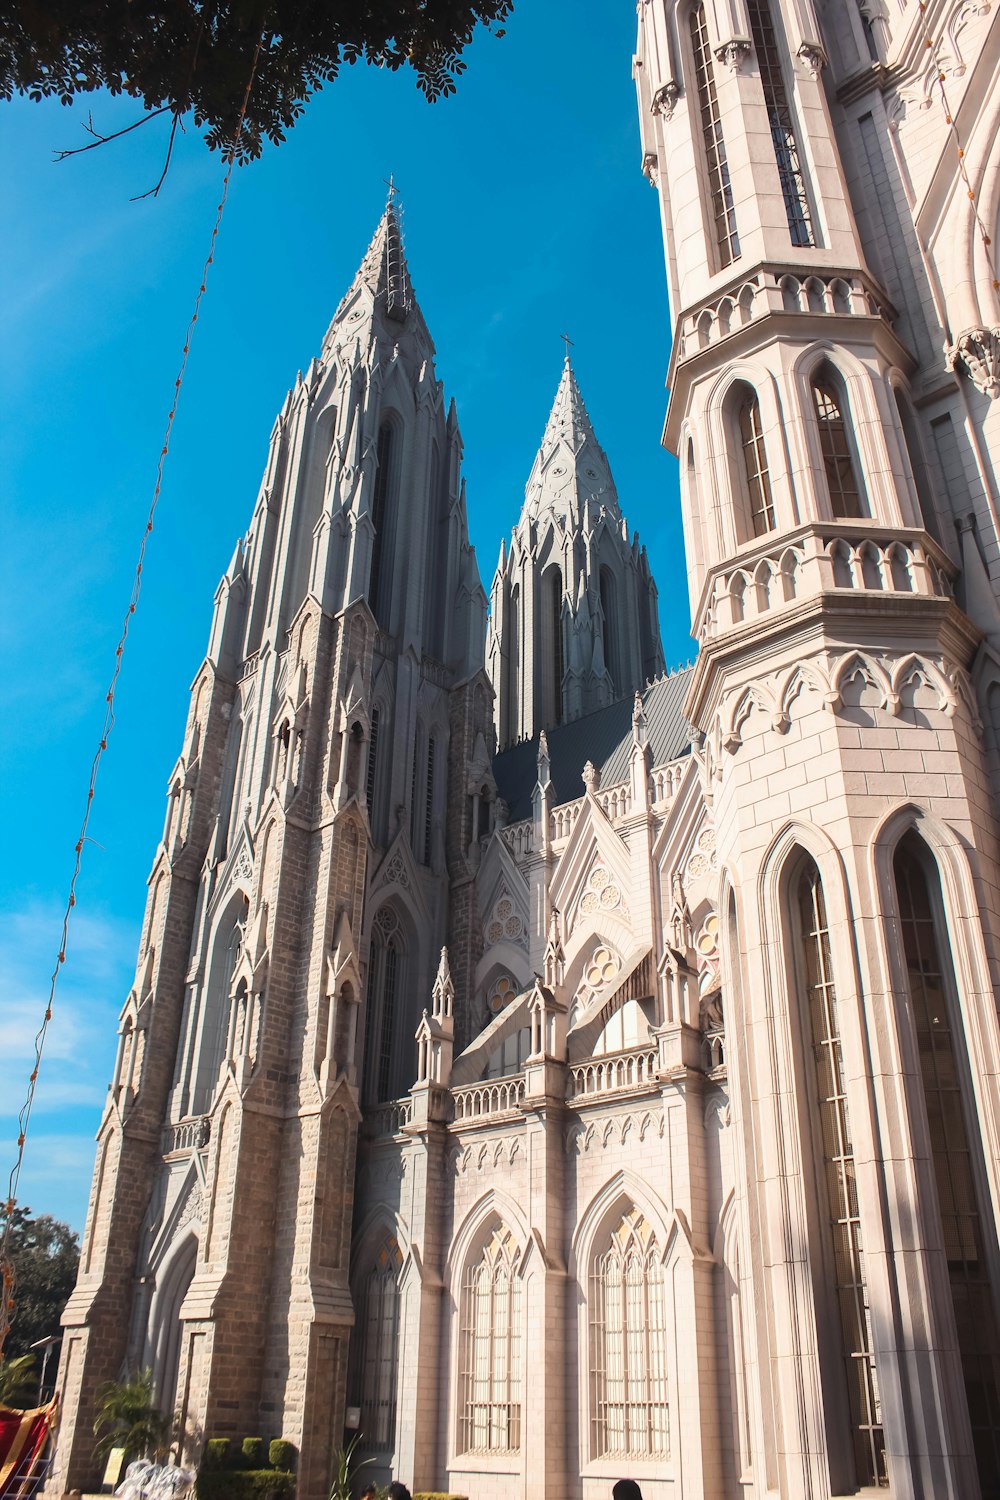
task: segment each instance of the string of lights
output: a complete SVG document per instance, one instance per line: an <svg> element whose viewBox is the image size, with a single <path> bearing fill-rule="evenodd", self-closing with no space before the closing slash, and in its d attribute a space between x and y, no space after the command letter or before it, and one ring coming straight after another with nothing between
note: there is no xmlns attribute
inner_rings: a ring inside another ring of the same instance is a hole
<svg viewBox="0 0 1000 1500"><path fill-rule="evenodd" d="M993 291L1000 291L1000 285L992 245L992 239L982 217L966 164L966 152L961 140L946 88L946 76L938 61L938 53L934 39L931 33L927 16L928 7L927 0L917 0L925 50L931 52L935 68L934 84L939 92L945 120L954 140L958 163L958 170L966 190L984 248Z"/></svg>
<svg viewBox="0 0 1000 1500"><path fill-rule="evenodd" d="M92 810L98 773L115 721L115 697L130 626L139 602L146 551L162 489L164 468L192 342L215 250L264 38L263 31L256 45L233 140L226 157L226 167L207 254L184 341L156 470L152 495L138 551L129 600L115 650L113 669L105 696L104 717L99 741L91 764L83 818L74 847L74 860L55 965L50 978L48 998L42 1020L34 1039L34 1057L24 1102L19 1113L15 1159L9 1175L0 1248L0 1353L1 1357L14 1310L15 1270L9 1251L27 1133L48 1030L52 1019L58 979L66 962L71 917L77 902L76 889Z"/></svg>

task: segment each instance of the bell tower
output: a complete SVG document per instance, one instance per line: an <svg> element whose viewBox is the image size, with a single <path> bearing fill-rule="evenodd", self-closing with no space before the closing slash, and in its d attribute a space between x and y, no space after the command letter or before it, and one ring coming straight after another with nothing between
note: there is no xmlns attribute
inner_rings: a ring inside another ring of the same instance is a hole
<svg viewBox="0 0 1000 1500"><path fill-rule="evenodd" d="M931 176L914 138L908 179L885 126L886 92L913 82L926 11L784 0L642 0L635 69L645 173L659 195L673 326L664 444L679 457L692 619L700 651L686 702L717 838L719 912L734 1124L741 1139L739 1210L747 1292L754 1493L814 1499L890 1485L894 1496L996 1495L1000 1482L1000 1341L997 1331L997 1189L990 1146L1000 1113L992 1072L996 1056L997 835L976 677L997 607L983 563L997 545L980 489L988 412L943 366L937 303L902 272L920 259L906 195ZM973 1324L954 1238L954 1192L965 1195L982 1292ZM966 477L945 485L926 456L942 420L970 456ZM941 1124L940 1078L925 1051L934 1026L942 1027L955 1135ZM982 549L957 541L954 518L977 514ZM934 149L948 144L942 115Z"/></svg>
<svg viewBox="0 0 1000 1500"><path fill-rule="evenodd" d="M282 1432L301 1450L297 1487L301 1500L325 1498L348 1399L348 1353L353 1323L349 1262L359 1124L412 1084L417 1064L414 1031L452 922L467 928L471 881L463 861L474 836L466 785L476 748L490 733L490 692L482 662L486 600L468 537L457 418L434 371L434 348L414 294L392 201L314 359L288 394L272 430L266 466L251 520L218 587L207 654L196 675L182 751L170 778L166 824L154 858L134 986L121 1013L121 1043L101 1127L79 1279L64 1316L65 1352L60 1373L62 1419L54 1483L58 1491L93 1481L94 1393L123 1369L152 1368L159 1406L174 1419L183 1463L197 1463L205 1437ZM468 956L454 944L457 1022L467 1024Z"/></svg>

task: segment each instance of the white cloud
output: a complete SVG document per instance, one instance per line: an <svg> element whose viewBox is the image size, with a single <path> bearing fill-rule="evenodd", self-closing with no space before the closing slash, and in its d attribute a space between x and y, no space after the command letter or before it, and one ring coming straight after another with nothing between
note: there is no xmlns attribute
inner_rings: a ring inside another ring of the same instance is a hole
<svg viewBox="0 0 1000 1500"><path fill-rule="evenodd" d="M94 1141L114 1061L118 1015L134 973L136 934L131 926L95 912L77 912L71 921L66 963L61 970L33 1102L17 1199L37 1213L50 1213L82 1231L94 1159ZM34 1039L44 1015L52 969L61 934L62 912L56 902L29 901L15 910L0 911L0 1180L4 1185L16 1153L16 1119L23 1105L34 1058Z"/></svg>
<svg viewBox="0 0 1000 1500"><path fill-rule="evenodd" d="M69 1124L75 1111L87 1111L86 1130L92 1135L94 1111L101 1107L114 1055L117 1017L133 973L136 935L127 925L93 913L74 915L67 944L67 961L61 970L37 1083L33 1113L66 1115ZM18 910L0 912L0 1118L16 1116L23 1103L34 1058L35 1037L41 1026L49 995L50 977L61 935L61 913L53 903L32 902Z"/></svg>

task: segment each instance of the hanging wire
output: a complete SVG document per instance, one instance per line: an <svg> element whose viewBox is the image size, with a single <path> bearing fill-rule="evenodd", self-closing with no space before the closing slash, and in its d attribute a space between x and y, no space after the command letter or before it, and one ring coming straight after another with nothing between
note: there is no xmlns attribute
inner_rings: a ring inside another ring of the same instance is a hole
<svg viewBox="0 0 1000 1500"><path fill-rule="evenodd" d="M9 1176L0 1249L0 1357L9 1331L14 1305L15 1269L8 1255L27 1131L59 977L66 960L70 921L77 900L76 889L93 803L98 772L115 720L115 696L131 622L139 601L146 550L162 488L163 473L194 331L211 268L250 97L264 41L262 30L255 49L233 140L226 158L226 168L200 284L185 335L183 349L158 460L152 497L138 552L129 601L115 650L114 667L105 697L105 712L100 738L91 765L84 814L74 849L75 858L63 917L58 953L50 981L49 995L42 1021L34 1040L34 1060L23 1105L19 1113L16 1157Z"/></svg>

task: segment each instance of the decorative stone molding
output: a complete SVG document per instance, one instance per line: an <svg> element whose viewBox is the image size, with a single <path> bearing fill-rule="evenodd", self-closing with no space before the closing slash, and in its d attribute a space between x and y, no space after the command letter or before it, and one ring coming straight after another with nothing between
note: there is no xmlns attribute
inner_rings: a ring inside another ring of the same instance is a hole
<svg viewBox="0 0 1000 1500"><path fill-rule="evenodd" d="M643 174L654 188L658 187L659 172L658 171L658 160L655 152L646 152L642 158L641 169Z"/></svg>
<svg viewBox="0 0 1000 1500"><path fill-rule="evenodd" d="M715 50L715 57L719 63L725 66L734 74L739 72L750 53L752 49L750 38L733 37Z"/></svg>
<svg viewBox="0 0 1000 1500"><path fill-rule="evenodd" d="M650 107L653 114L657 114L669 121L673 116L680 93L680 86L676 80L670 78L654 94Z"/></svg>
<svg viewBox="0 0 1000 1500"><path fill-rule="evenodd" d="M790 725L790 706L800 691L808 688L817 693L828 713L839 714L844 706L843 692L845 684L859 675L872 693L870 706L885 711L898 719L905 712L907 690L924 685L936 697L935 707L952 719L962 706L975 733L982 735L983 729L969 675L964 668L941 657L902 652L869 653L855 647L840 653L823 652L780 672L733 689L723 700L710 737L721 752L733 755L742 744L744 725L754 708L766 716L772 729L784 733ZM722 777L718 756L713 755L715 778Z"/></svg>
<svg viewBox="0 0 1000 1500"><path fill-rule="evenodd" d="M970 328L959 335L952 347L944 349L947 369L955 370L960 361L968 376L979 391L993 399L1000 397L1000 326L995 325L989 328Z"/></svg>
<svg viewBox="0 0 1000 1500"><path fill-rule="evenodd" d="M812 78L817 79L828 61L825 51L818 43L802 42L796 54Z"/></svg>

